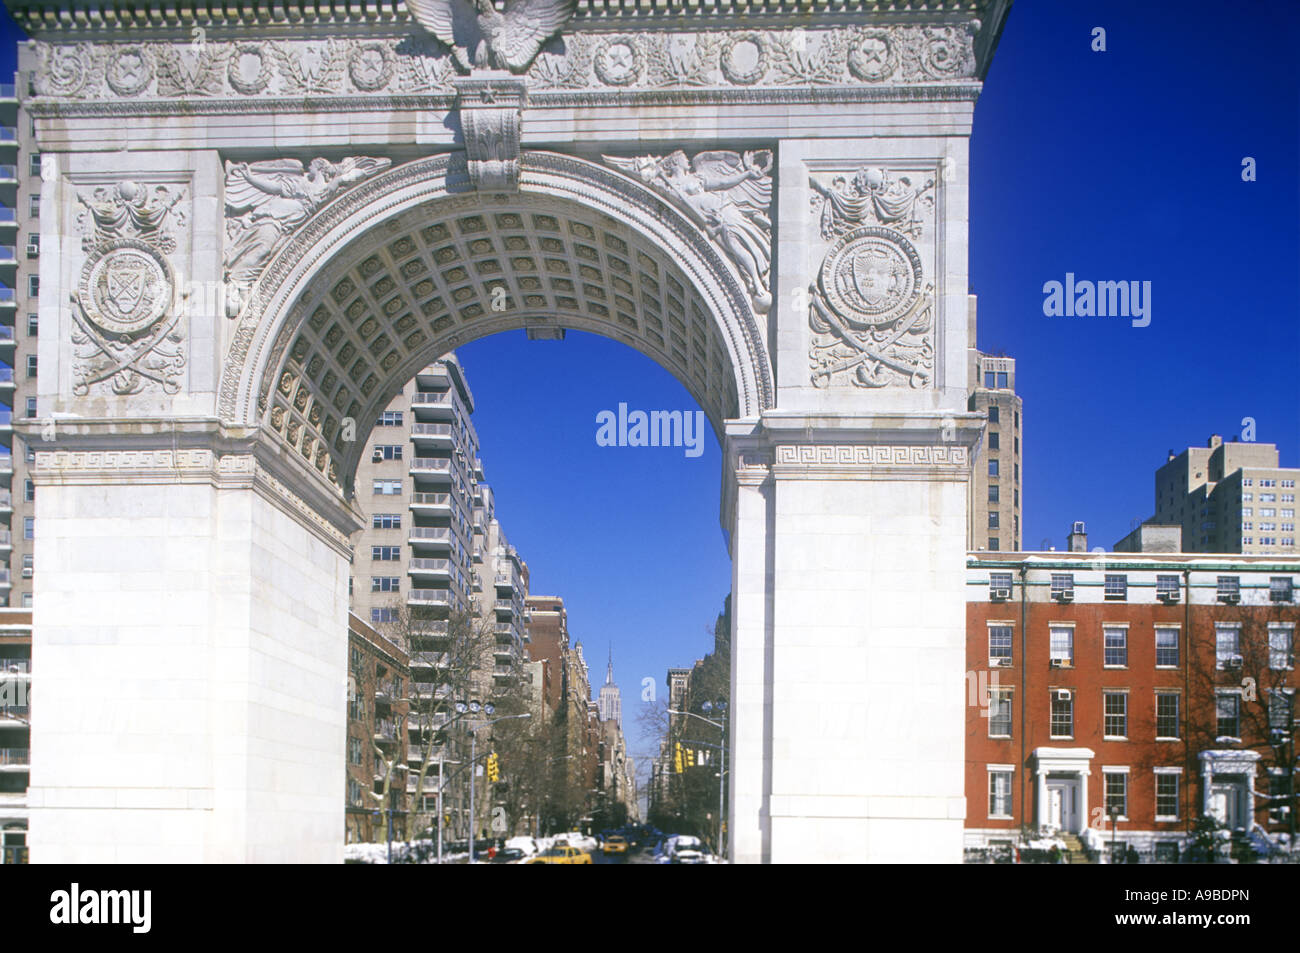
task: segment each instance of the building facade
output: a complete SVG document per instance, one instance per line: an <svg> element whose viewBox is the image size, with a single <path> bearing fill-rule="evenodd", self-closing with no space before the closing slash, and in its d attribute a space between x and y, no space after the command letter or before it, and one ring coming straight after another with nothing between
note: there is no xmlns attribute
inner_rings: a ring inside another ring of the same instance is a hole
<svg viewBox="0 0 1300 953"><path fill-rule="evenodd" d="M1203 557L1183 553L970 553L967 566L968 612L966 698L967 847L1014 842L1022 828L1055 831L1135 850L1146 859L1174 860L1189 846L1197 819L1208 814L1246 839L1294 833L1295 638L1300 562L1259 556Z"/></svg>
<svg viewBox="0 0 1300 953"><path fill-rule="evenodd" d="M1177 454L1170 450L1167 461L1155 473L1155 513L1152 523L1180 525L1184 550L1190 552L1296 555L1296 491L1300 468L1282 468L1276 444L1224 441L1218 434L1210 436L1205 447L1191 447Z"/></svg>
<svg viewBox="0 0 1300 953"><path fill-rule="evenodd" d="M598 694L598 704L602 721L611 721L617 723L621 732L622 726L621 692L614 680L612 662L612 646L607 666L607 677Z"/></svg>
<svg viewBox="0 0 1300 953"><path fill-rule="evenodd" d="M968 341L968 410L988 416L982 450L974 456L969 490L967 546L970 550L1015 551L1022 548L1022 466L1023 402L1016 392L1016 360L1001 354L986 354L976 347L977 312L975 295L969 296Z"/></svg>
<svg viewBox="0 0 1300 953"><path fill-rule="evenodd" d="M25 863L27 858L28 803L27 794L30 781L30 735L32 664L32 630L30 609L0 609L0 863Z"/></svg>
<svg viewBox="0 0 1300 953"><path fill-rule="evenodd" d="M347 748L346 843L385 841L390 817L394 839L403 839L409 804L407 788L407 720L409 708L410 660L405 648L386 638L354 614L350 614L348 638L349 659Z"/></svg>

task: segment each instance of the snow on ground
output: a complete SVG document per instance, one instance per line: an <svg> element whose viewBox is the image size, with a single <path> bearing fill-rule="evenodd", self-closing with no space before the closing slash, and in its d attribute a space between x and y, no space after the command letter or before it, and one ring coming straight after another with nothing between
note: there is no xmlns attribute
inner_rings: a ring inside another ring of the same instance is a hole
<svg viewBox="0 0 1300 953"><path fill-rule="evenodd" d="M386 843L355 843L345 845L344 860L348 862L371 864L388 864L388 847ZM409 845L403 842L393 842L392 847L393 863L402 863L407 855L412 849L420 859L414 862L431 864L436 863L436 841L417 841ZM468 858L468 853L451 853L444 850L443 863L464 863Z"/></svg>

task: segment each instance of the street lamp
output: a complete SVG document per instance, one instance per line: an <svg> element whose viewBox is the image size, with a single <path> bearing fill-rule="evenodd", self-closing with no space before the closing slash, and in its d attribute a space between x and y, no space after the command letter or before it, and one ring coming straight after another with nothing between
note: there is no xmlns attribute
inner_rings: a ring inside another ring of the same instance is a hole
<svg viewBox="0 0 1300 953"><path fill-rule="evenodd" d="M1111 821L1112 834L1110 863L1115 863L1116 851L1116 837L1117 819L1119 815L1119 811L1118 807L1112 804L1107 806L1106 812Z"/></svg>
<svg viewBox="0 0 1300 953"><path fill-rule="evenodd" d="M470 728L471 738L470 780L469 817L470 822L469 851L469 864L473 866L475 857L475 772L477 730L484 727L489 727L501 721L516 719L524 719L532 717L530 711L525 713L500 717ZM491 710L486 712L491 715Z"/></svg>

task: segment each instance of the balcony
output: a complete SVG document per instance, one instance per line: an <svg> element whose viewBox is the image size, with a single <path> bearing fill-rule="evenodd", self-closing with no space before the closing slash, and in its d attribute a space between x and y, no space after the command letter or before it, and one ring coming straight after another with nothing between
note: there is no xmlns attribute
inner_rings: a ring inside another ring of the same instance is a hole
<svg viewBox="0 0 1300 953"><path fill-rule="evenodd" d="M438 683L415 681L413 685L416 692L422 698L436 697L437 698L446 698L451 694L450 687L444 684Z"/></svg>
<svg viewBox="0 0 1300 953"><path fill-rule="evenodd" d="M445 578L450 578L453 567L451 560L444 558L412 558L408 565L408 574L415 575L434 575Z"/></svg>
<svg viewBox="0 0 1300 953"><path fill-rule="evenodd" d="M418 546L449 547L452 539L450 527L416 527L410 528L408 539L411 545Z"/></svg>
<svg viewBox="0 0 1300 953"><path fill-rule="evenodd" d="M0 307L12 309L16 308L16 293L14 289L9 287L0 287ZM3 224L3 217L0 215L0 224Z"/></svg>
<svg viewBox="0 0 1300 953"><path fill-rule="evenodd" d="M0 569L0 588L11 588L11 573L10 569L6 568L4 569Z"/></svg>
<svg viewBox="0 0 1300 953"><path fill-rule="evenodd" d="M412 427L411 435L414 442L418 444L426 443L442 446L451 446L454 441L454 431L452 425L448 423L423 423L417 422Z"/></svg>
<svg viewBox="0 0 1300 953"><path fill-rule="evenodd" d="M449 663L449 655L445 652L425 652L412 655L410 661L410 668L446 668Z"/></svg>
<svg viewBox="0 0 1300 953"><path fill-rule="evenodd" d="M16 346L16 341L15 332L13 327L0 325L0 348L12 348Z"/></svg>
<svg viewBox="0 0 1300 953"><path fill-rule="evenodd" d="M8 408L0 408L0 433L6 436L12 432L12 411Z"/></svg>
<svg viewBox="0 0 1300 953"><path fill-rule="evenodd" d="M376 740L380 742L396 742L398 739L397 731L395 723L382 721L378 721L375 726L374 736Z"/></svg>
<svg viewBox="0 0 1300 953"><path fill-rule="evenodd" d="M459 598L452 589L413 589L408 592L407 604L424 605L451 606L459 604Z"/></svg>
<svg viewBox="0 0 1300 953"><path fill-rule="evenodd" d="M410 507L413 511L431 513L435 515L450 515L453 499L451 493L439 492L414 492L411 498Z"/></svg>
<svg viewBox="0 0 1300 953"><path fill-rule="evenodd" d="M425 457L417 456L410 459L409 471L412 476L441 477L450 478L452 467L450 458Z"/></svg>
<svg viewBox="0 0 1300 953"><path fill-rule="evenodd" d="M0 551L7 551L12 549L12 534L10 530L4 529L6 530L0 530Z"/></svg>
<svg viewBox="0 0 1300 953"><path fill-rule="evenodd" d="M30 765L30 748L0 748L0 768L11 767L26 767Z"/></svg>
<svg viewBox="0 0 1300 953"><path fill-rule="evenodd" d="M0 515L12 513L12 495L9 490L0 491Z"/></svg>
<svg viewBox="0 0 1300 953"><path fill-rule="evenodd" d="M17 143L18 139L16 127L10 126L0 126L0 143Z"/></svg>

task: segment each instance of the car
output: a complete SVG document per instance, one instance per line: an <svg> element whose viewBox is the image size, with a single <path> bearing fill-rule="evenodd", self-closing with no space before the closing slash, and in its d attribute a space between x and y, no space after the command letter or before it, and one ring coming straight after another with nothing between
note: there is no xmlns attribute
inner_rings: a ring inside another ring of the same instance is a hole
<svg viewBox="0 0 1300 953"><path fill-rule="evenodd" d="M627 839L620 835L610 835L604 839L602 846L602 851L604 855L620 854L625 855L628 853L629 847Z"/></svg>
<svg viewBox="0 0 1300 953"><path fill-rule="evenodd" d="M507 847L498 852L489 863L496 864L515 864L523 862L529 856L524 850L517 848Z"/></svg>
<svg viewBox="0 0 1300 953"><path fill-rule="evenodd" d="M655 856L656 863L667 864L702 864L707 862L707 856L703 844L699 838L687 835L675 835L668 837L660 846Z"/></svg>
<svg viewBox="0 0 1300 953"><path fill-rule="evenodd" d="M591 865L593 861L590 854L568 845L557 844L522 862L528 864Z"/></svg>

